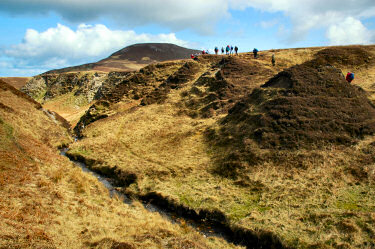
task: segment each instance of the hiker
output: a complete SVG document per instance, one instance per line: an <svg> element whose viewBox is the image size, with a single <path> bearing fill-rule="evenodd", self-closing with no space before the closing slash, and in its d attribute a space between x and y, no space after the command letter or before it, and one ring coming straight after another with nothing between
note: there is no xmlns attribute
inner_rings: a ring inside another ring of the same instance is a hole
<svg viewBox="0 0 375 249"><path fill-rule="evenodd" d="M354 73L348 72L346 76L346 80L350 83L354 80Z"/></svg>
<svg viewBox="0 0 375 249"><path fill-rule="evenodd" d="M274 67L275 65L275 54L272 54L272 60L271 58L272 64Z"/></svg>
<svg viewBox="0 0 375 249"><path fill-rule="evenodd" d="M203 55L206 53L204 49L202 52L202 56Z"/></svg>
<svg viewBox="0 0 375 249"><path fill-rule="evenodd" d="M206 50L206 54L209 54L209 52L210 51Z"/></svg>
<svg viewBox="0 0 375 249"><path fill-rule="evenodd" d="M253 49L254 57L255 58L257 58L258 51L259 50L255 48Z"/></svg>
<svg viewBox="0 0 375 249"><path fill-rule="evenodd" d="M222 46L221 50L221 54L224 54L224 48Z"/></svg>
<svg viewBox="0 0 375 249"><path fill-rule="evenodd" d="M226 51L226 55L229 55L230 46L228 45L227 44Z"/></svg>
<svg viewBox="0 0 375 249"><path fill-rule="evenodd" d="M191 54L191 59L194 59L195 58L194 54Z"/></svg>
<svg viewBox="0 0 375 249"><path fill-rule="evenodd" d="M236 54L237 56L238 54L238 47L236 45L234 49Z"/></svg>
<svg viewBox="0 0 375 249"><path fill-rule="evenodd" d="M218 47L215 47L215 54L218 55L218 51L219 51Z"/></svg>
<svg viewBox="0 0 375 249"><path fill-rule="evenodd" d="M233 49L234 49L232 45L230 48L230 52L231 56L233 53Z"/></svg>

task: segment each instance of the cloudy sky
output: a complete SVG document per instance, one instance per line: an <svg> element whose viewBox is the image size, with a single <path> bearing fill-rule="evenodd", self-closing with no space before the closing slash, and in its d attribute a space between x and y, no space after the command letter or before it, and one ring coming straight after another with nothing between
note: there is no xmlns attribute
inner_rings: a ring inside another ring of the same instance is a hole
<svg viewBox="0 0 375 249"><path fill-rule="evenodd" d="M375 0L199 0L182 1L178 0L52 0L0 0L0 76L29 76L38 74L48 70L97 61L128 45L146 42L167 42L191 48L212 50L216 46L237 45L242 52L251 50L255 47L261 50L276 48L284 48L354 44L375 44Z"/></svg>

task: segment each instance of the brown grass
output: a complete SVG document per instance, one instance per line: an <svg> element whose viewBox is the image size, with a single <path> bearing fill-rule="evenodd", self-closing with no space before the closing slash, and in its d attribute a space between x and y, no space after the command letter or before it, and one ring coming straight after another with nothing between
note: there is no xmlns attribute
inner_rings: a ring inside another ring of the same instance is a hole
<svg viewBox="0 0 375 249"><path fill-rule="evenodd" d="M16 88L17 89L19 89L25 85L31 78L32 77L0 77L0 80L2 80L8 84Z"/></svg>
<svg viewBox="0 0 375 249"><path fill-rule="evenodd" d="M237 173L235 178L223 177L217 173L217 160L235 151L227 151L217 147L212 147L206 143L205 131L226 115L217 111L207 117L183 115L191 108L185 105L186 98L195 91L192 87L203 89L196 85L199 75L181 87L168 93L164 103L129 109L129 102L118 102L115 108L109 108L115 114L90 124L83 132L85 138L72 146L71 155L80 155L92 161L92 167L100 168L116 167L137 176L137 181L126 190L131 193L144 194L155 192L175 202L196 210L217 210L227 217L230 224L254 231L268 231L276 235L288 246L299 248L373 248L375 231L374 168L374 136L369 136L352 146L328 146L307 150L280 151L258 147L251 139L244 144L254 150L254 155L262 159L253 164L249 163L251 157L236 163ZM282 50L260 52L260 58L256 60L252 59L252 54L242 54L238 56L242 63L256 65L275 74L289 67L315 58L317 52L325 48ZM372 78L372 64L365 64L369 67L360 67L354 83L366 87ZM241 82L248 87L258 86L266 82L267 78L260 75L249 78L245 69L240 75L248 83ZM236 88L240 83L233 73L228 75L226 80ZM272 67L271 60L272 53L276 54L276 67ZM335 65L342 70L348 70L350 64ZM366 47L369 53L373 53L373 47ZM210 69L202 67L202 74Z"/></svg>
<svg viewBox="0 0 375 249"><path fill-rule="evenodd" d="M207 239L188 227L181 227L167 221L159 215L145 211L141 204L135 202L130 206L124 204L120 198L110 198L108 190L91 175L84 173L66 158L59 155L56 147L68 143L71 139L66 130L57 124L42 111L35 109L34 104L8 90L0 88L0 103L10 109L0 108L0 244L0 248L234 248L220 239Z"/></svg>

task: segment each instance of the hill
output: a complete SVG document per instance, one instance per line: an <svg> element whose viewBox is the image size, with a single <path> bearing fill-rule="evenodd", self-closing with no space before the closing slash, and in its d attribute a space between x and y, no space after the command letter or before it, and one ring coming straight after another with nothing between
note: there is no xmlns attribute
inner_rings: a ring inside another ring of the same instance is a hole
<svg viewBox="0 0 375 249"><path fill-rule="evenodd" d="M83 161L92 169L115 179L119 177L128 179L122 190L138 199L159 204L190 216L198 217L231 230L234 236L244 240L248 248L374 248L375 221L374 164L375 153L374 118L375 46L344 46L261 51L257 60L249 53L232 56L203 55L196 60L169 61L149 65L135 72L114 72L104 75L100 84L93 84L101 75L86 76L75 74L59 74L45 86L49 94L41 94L44 104L62 109L68 95L73 103L89 92L95 93L84 114L72 124L81 139L70 146L69 157ZM356 79L349 85L343 77L348 71L354 71ZM276 58L276 67L271 64L272 53Z"/></svg>
<svg viewBox="0 0 375 249"><path fill-rule="evenodd" d="M164 43L146 43L142 44L135 44L122 49L114 53L107 58L94 63L89 63L83 65L48 71L44 74L62 73L67 72L92 71L108 72L113 71L124 71L124 72L137 70L149 64L171 60L185 59L190 58L190 55L199 52L198 50L189 49L172 44Z"/></svg>

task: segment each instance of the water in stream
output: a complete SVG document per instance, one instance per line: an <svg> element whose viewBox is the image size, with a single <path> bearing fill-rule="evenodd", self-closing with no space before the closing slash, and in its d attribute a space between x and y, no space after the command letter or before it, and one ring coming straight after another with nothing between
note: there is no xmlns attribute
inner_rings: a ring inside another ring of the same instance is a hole
<svg viewBox="0 0 375 249"><path fill-rule="evenodd" d="M189 219L185 217L181 217L176 213L172 211L164 209L150 203L143 203L143 205L148 211L153 212L158 212L163 217L167 219L173 223L181 224L185 224L189 225L194 228L200 233L207 237L219 237L224 239L231 242L230 236L226 234L225 228L217 227L213 224L206 220L204 221L200 221ZM90 173L98 179L109 191L111 197L116 195L123 199L125 204L131 204L132 200L125 194L117 190L113 185L111 179L103 176L89 169L84 163L80 162L70 159L73 163L84 171ZM60 154L67 157L66 152L70 149L65 148L60 150Z"/></svg>

